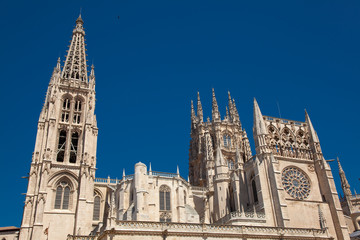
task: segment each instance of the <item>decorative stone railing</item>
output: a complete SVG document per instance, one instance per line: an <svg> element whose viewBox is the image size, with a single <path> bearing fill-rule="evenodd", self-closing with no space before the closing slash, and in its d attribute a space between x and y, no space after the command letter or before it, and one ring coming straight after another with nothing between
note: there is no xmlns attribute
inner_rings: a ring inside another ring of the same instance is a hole
<svg viewBox="0 0 360 240"><path fill-rule="evenodd" d="M115 185L119 183L122 180L116 179L112 179L109 177L107 178L95 178L94 182L97 183L101 183L114 185L115 183Z"/></svg>
<svg viewBox="0 0 360 240"><path fill-rule="evenodd" d="M201 237L212 238L224 237L231 238L244 238L271 239L313 239L311 240L320 239L334 239L327 235L326 230L305 228L289 228L257 226L248 226L205 224L173 223L150 222L130 221L116 221L116 225L112 226L111 230L107 230L100 234L99 240L105 239L109 236L124 235L128 237L137 235L141 236L145 239L151 236L157 235L158 236L175 236L179 239L192 237L201 238ZM68 240L74 240L77 238L68 238Z"/></svg>
<svg viewBox="0 0 360 240"><path fill-rule="evenodd" d="M268 121L276 122L280 122L286 124L293 124L301 126L306 126L306 123L304 122L302 122L291 120L279 118L266 116L262 116Z"/></svg>
<svg viewBox="0 0 360 240"><path fill-rule="evenodd" d="M178 177L179 175L172 173L158 172L154 171L150 171L149 170L148 175L157 176L172 178L174 177Z"/></svg>
<svg viewBox="0 0 360 240"><path fill-rule="evenodd" d="M217 221L217 224L231 224L237 222L266 222L265 219L266 216L264 212L248 211L243 212L237 211L236 211L228 214L222 218Z"/></svg>

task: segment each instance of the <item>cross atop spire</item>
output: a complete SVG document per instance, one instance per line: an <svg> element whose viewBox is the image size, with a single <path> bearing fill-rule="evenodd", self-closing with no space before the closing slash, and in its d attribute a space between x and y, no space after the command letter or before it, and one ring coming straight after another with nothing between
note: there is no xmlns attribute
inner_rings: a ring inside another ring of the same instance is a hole
<svg viewBox="0 0 360 240"><path fill-rule="evenodd" d="M73 31L71 43L66 58L65 63L61 77L65 80L74 80L82 82L87 82L87 66L86 59L85 38L84 40L85 32L83 26L84 23L82 19L80 14L76 21L76 25Z"/></svg>

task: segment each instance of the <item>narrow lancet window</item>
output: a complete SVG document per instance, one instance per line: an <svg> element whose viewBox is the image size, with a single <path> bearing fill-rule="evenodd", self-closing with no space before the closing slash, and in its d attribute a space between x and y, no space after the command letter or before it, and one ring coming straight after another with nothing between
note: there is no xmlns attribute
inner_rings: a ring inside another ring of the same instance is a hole
<svg viewBox="0 0 360 240"><path fill-rule="evenodd" d="M71 139L70 154L70 163L76 163L77 156L78 142L79 137L77 132L74 132L72 135Z"/></svg>
<svg viewBox="0 0 360 240"><path fill-rule="evenodd" d="M93 216L93 220L96 221L100 220L100 196L96 195L95 196L94 201Z"/></svg>
<svg viewBox="0 0 360 240"><path fill-rule="evenodd" d="M57 162L63 162L64 160L65 151L66 141L66 134L67 134L65 130L61 130L59 136L58 145L57 158Z"/></svg>
<svg viewBox="0 0 360 240"><path fill-rule="evenodd" d="M258 198L256 184L254 176L251 181L252 188L253 194L254 203L257 204L258 202Z"/></svg>
<svg viewBox="0 0 360 240"><path fill-rule="evenodd" d="M171 210L170 199L170 188L167 186L164 185L160 187L159 195L160 201L160 211L169 211Z"/></svg>
<svg viewBox="0 0 360 240"><path fill-rule="evenodd" d="M82 102L80 100L76 100L75 103L74 107L73 122L75 124L79 124L81 121L81 112Z"/></svg>
<svg viewBox="0 0 360 240"><path fill-rule="evenodd" d="M57 187L56 189L55 202L54 208L57 209L69 209L70 195L71 193L69 184L66 181L62 181Z"/></svg>
<svg viewBox="0 0 360 240"><path fill-rule="evenodd" d="M63 102L62 110L61 121L66 123L69 122L70 110L70 100L69 98L65 98Z"/></svg>

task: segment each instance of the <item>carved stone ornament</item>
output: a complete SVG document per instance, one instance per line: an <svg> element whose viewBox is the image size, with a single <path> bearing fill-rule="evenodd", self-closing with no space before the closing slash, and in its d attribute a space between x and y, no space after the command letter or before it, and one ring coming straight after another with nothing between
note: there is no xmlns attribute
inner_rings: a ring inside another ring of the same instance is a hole
<svg viewBox="0 0 360 240"><path fill-rule="evenodd" d="M315 170L314 164L310 164L308 165L308 169L310 172L314 172Z"/></svg>
<svg viewBox="0 0 360 240"><path fill-rule="evenodd" d="M302 200L307 198L309 196L310 192L310 183L309 179L305 173L300 169L296 167L290 166L292 167L286 167L282 172L282 183L285 190L290 196L298 200Z"/></svg>

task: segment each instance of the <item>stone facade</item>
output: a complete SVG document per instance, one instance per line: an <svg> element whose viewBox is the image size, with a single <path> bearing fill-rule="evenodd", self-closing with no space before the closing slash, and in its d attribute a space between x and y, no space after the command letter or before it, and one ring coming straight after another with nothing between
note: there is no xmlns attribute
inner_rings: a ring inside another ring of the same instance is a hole
<svg viewBox="0 0 360 240"><path fill-rule="evenodd" d="M228 106L225 116L221 117L214 91L212 102L212 118L205 121L199 93L196 110L191 103L191 135L189 155L189 176L187 180L176 173L164 173L154 171L143 163L136 163L133 175L123 175L121 179L96 178L96 149L98 132L95 113L95 75L93 65L88 76L87 71L83 23L81 15L76 21L69 50L63 68L59 59L50 81L46 98L39 120L35 148L30 168L29 180L20 235L20 240L63 239L185 239L336 239L342 240L349 239L349 218L344 216L338 196L330 167L322 153L319 140L309 117L305 112L305 123L272 117L263 116L255 99L254 102L254 135L256 154L252 154L246 131L242 127L234 99L228 94ZM359 204L357 196L351 196L344 183L346 193L342 203L345 214L349 215L355 225L355 229L359 229ZM346 180L343 173L342 182Z"/></svg>

